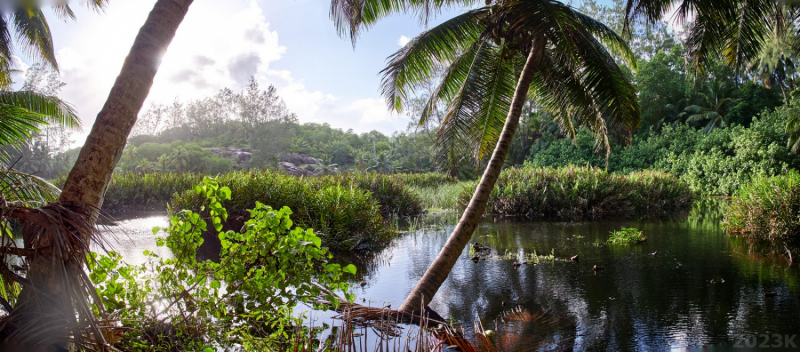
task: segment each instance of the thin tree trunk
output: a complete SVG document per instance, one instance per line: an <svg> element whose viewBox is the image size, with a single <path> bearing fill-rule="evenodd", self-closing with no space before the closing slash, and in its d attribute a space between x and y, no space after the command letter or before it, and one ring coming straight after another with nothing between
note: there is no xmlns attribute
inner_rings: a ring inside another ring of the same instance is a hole
<svg viewBox="0 0 800 352"><path fill-rule="evenodd" d="M67 180L55 209L61 209L64 217L57 219L40 216L41 221L21 218L26 248L35 250L36 255L29 257L30 268L27 274L28 284L24 285L14 312L3 320L1 336L9 341L0 344L0 350L15 343L46 345L42 350L65 347L70 336L79 337L76 313L87 319L87 311L78 311L74 300L87 298L78 296L81 289L86 294L86 288L79 287L77 275L82 273L89 242L87 230L93 226L103 202L104 195L114 169L122 154L128 135L149 92L163 56L193 0L158 0L138 34L106 101ZM65 221L70 215L65 212L77 214L86 226L75 226L76 222ZM48 334L33 341L25 340L43 329L50 330ZM42 212L43 208L30 213Z"/></svg>
<svg viewBox="0 0 800 352"><path fill-rule="evenodd" d="M423 307L429 303L449 274L463 250L470 240L486 209L489 197L501 172L505 160L513 140L530 85L541 60L541 52L544 42L540 40L534 40L524 67L520 75L514 96L503 129L491 158L471 200L455 229L438 255L416 286L407 297L404 303L400 306L399 311L404 312L421 312Z"/></svg>

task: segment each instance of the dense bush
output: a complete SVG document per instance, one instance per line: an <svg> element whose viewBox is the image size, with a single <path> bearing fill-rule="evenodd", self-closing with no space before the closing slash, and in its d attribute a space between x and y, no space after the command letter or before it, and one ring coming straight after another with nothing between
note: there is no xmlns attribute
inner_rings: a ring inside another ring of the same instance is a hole
<svg viewBox="0 0 800 352"><path fill-rule="evenodd" d="M315 337L318 331L302 327L303 319L294 308L303 303L318 309L329 308L316 302L317 298L338 302L329 292L338 292L353 301L345 279L357 271L353 265L342 266L329 262L332 256L313 231L294 226L289 207L277 210L260 203L249 211L251 219L238 231L223 231L218 225L226 220L227 212L221 203L230 200L231 191L213 181L205 180L194 189L198 197L202 197L213 211L208 218L188 210L182 211L171 217L169 228L161 229L169 236L158 239L158 246L168 247L173 255L164 259L149 251L143 252L149 262L138 266L126 265L116 253L100 254L92 253L88 261L91 280L97 290L95 305L101 305L124 325L125 335L109 334L108 339L122 350L139 351L194 351L237 350L278 351L295 350L296 337ZM196 254L203 243L203 232L211 231L221 243L218 261L197 261ZM155 308L152 302L161 302Z"/></svg>
<svg viewBox="0 0 800 352"><path fill-rule="evenodd" d="M138 174L127 172L114 175L105 195L103 206L103 211L112 214L117 214L129 211L163 210L174 194L188 190L204 179L202 175L183 173L160 173Z"/></svg>
<svg viewBox="0 0 800 352"><path fill-rule="evenodd" d="M344 175L337 179L333 177L315 178L300 178L276 172L235 172L217 176L217 182L230 188L233 200L223 204L233 216L226 225L233 229L239 227L248 217L247 209L253 208L258 202L279 207L287 206L295 210L295 220L299 225L312 228L320 232L326 246L339 250L348 250L354 248L363 242L381 243L388 239L391 233L381 214L381 207L372 192L359 186L356 182L348 183ZM170 209L190 209L199 211L204 204L204 199L191 190L175 195L170 204Z"/></svg>
<svg viewBox="0 0 800 352"><path fill-rule="evenodd" d="M385 217L396 216L403 217L416 216L421 214L423 210L422 205L422 201L417 194L412 191L405 183L406 177L411 175L390 175L375 173L343 173L321 177L314 177L306 179L314 183L330 185L341 185L349 187L356 187L371 192L371 196L377 201L381 208L380 212ZM427 178L434 179L436 176L425 176L428 175L438 175L436 174L421 174L420 180L424 180Z"/></svg>
<svg viewBox="0 0 800 352"><path fill-rule="evenodd" d="M726 227L730 233L742 236L751 239L768 241L774 243L788 243L794 246L800 244L800 174L796 171L792 171L784 175L769 177L757 176L750 182L744 184L733 197L726 211L725 220Z"/></svg>
<svg viewBox="0 0 800 352"><path fill-rule="evenodd" d="M666 126L659 131L652 130L647 134L635 136L631 145L624 147L615 145L608 166L608 172L625 173L637 170L660 170L678 175L695 192L707 195L731 195L754 175L777 175L800 167L800 157L789 153L786 143L788 137L784 131L792 107L800 103L795 101L789 107L783 107L754 119L748 128L740 125L727 128L717 128L708 134L685 125ZM570 165L605 167L605 157L596 151L594 137L587 131L579 131L574 142L567 139L555 139L532 149L528 165L536 167L559 167Z"/></svg>
<svg viewBox="0 0 800 352"><path fill-rule="evenodd" d="M671 174L655 171L632 172L628 175L612 174L597 168L568 166L561 168L516 168L503 171L490 198L487 210L488 214L507 216L521 216L531 218L588 219L612 217L638 217L650 215L664 215L687 209L691 205L693 194L687 185ZM472 193L468 186L461 194L462 204L466 204Z"/></svg>

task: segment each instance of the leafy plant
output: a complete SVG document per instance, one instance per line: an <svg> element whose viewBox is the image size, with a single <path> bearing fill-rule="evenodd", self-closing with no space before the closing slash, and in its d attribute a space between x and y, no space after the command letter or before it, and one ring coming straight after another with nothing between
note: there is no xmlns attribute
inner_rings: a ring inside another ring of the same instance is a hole
<svg viewBox="0 0 800 352"><path fill-rule="evenodd" d="M754 240L765 241L777 245L789 244L795 246L800 243L800 219L798 215L800 211L800 174L795 169L786 174L772 177L756 176L749 182L744 184L734 195L726 211L724 223L730 233Z"/></svg>
<svg viewBox="0 0 800 352"><path fill-rule="evenodd" d="M354 265L341 266L327 261L332 257L313 230L295 227L288 207L277 210L261 203L249 210L251 216L241 231L222 231L222 223L227 219L227 211L220 202L230 200L231 190L208 178L192 190L208 201L208 217L189 210L181 211L170 217L171 226L165 229L154 228L154 233L164 229L170 236L158 239L158 245L168 247L175 256L163 259L151 252L144 252L150 259L146 265L131 266L122 262L120 256L113 252L106 255L93 253L89 261L90 276L103 303L95 308L118 318L128 330L120 342L126 349L155 350L185 349L190 350L226 349L238 346L258 350L284 350L291 346L294 336L298 334L314 334L302 326L294 307L301 302L317 307L317 297L338 305L337 298L328 294L338 290L347 292L348 287L343 277L356 271ZM212 228L222 243L219 262L196 260L197 250L203 242L202 232ZM345 297L352 300L353 296L346 292Z"/></svg>
<svg viewBox="0 0 800 352"><path fill-rule="evenodd" d="M607 243L612 244L635 244L640 243L646 240L646 238L641 231L636 228L630 228L623 227L619 230L610 231L611 235L607 241Z"/></svg>

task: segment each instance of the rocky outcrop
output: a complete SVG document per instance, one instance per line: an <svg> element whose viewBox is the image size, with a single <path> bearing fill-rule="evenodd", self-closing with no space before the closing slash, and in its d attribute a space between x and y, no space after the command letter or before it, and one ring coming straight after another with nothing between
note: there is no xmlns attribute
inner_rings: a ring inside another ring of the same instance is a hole
<svg viewBox="0 0 800 352"><path fill-rule="evenodd" d="M242 164L250 160L252 156L252 151L248 148L236 149L238 148L204 148L204 149L212 152L222 157L230 159L237 162L238 164Z"/></svg>
<svg viewBox="0 0 800 352"><path fill-rule="evenodd" d="M284 171L292 175L299 176L311 176L315 175L313 171L306 168L302 168L294 164L289 162L284 162L282 161L278 163Z"/></svg>
<svg viewBox="0 0 800 352"><path fill-rule="evenodd" d="M301 153L288 153L282 155L278 164L289 174L297 176L312 176L316 175L317 168L315 166L321 163L320 160Z"/></svg>
<svg viewBox="0 0 800 352"><path fill-rule="evenodd" d="M320 164L322 160L311 157L306 154L298 153L288 153L281 155L280 162L285 162L290 163L297 166L304 165L313 165Z"/></svg>

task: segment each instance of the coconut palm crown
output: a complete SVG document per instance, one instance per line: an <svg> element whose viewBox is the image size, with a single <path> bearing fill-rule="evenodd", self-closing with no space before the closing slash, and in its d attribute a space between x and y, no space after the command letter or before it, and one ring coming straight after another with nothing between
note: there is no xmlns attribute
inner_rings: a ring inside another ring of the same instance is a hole
<svg viewBox="0 0 800 352"><path fill-rule="evenodd" d="M444 75L426 104L418 123L425 124L439 104L446 103L447 109L438 133L440 145L472 147L476 159L482 159L491 153L500 134L516 88L520 72L535 40L540 43L540 61L527 96L543 108L552 112L564 130L573 136L577 125L584 125L593 130L609 151L608 130L621 127L630 132L638 128L640 113L636 92L616 63L615 56L635 67L634 56L622 38L605 25L557 1L514 0L501 2L469 11L420 34L392 56L383 72L382 92L391 108L401 112L413 88L432 78L437 69L444 66Z"/></svg>

